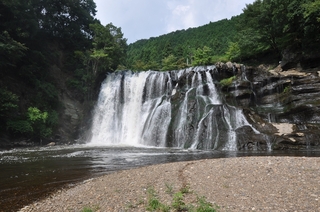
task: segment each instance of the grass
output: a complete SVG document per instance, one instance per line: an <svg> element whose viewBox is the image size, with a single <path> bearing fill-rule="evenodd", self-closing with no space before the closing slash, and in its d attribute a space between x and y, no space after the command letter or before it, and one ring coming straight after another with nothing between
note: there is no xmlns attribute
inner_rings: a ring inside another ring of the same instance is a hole
<svg viewBox="0 0 320 212"><path fill-rule="evenodd" d="M81 212L92 212L94 211L90 208L86 207L82 209Z"/></svg>
<svg viewBox="0 0 320 212"><path fill-rule="evenodd" d="M173 194L173 186L171 184L165 183L166 188L166 192L169 194Z"/></svg>
<svg viewBox="0 0 320 212"><path fill-rule="evenodd" d="M170 209L167 205L163 204L159 201L158 197L154 189L155 188L149 187L147 190L148 198L148 202L146 210L149 211L160 211L167 212L171 211L168 209Z"/></svg>
<svg viewBox="0 0 320 212"><path fill-rule="evenodd" d="M193 204L186 204L185 199L185 195L188 194L192 194L196 195L192 192L188 186L184 186L184 187L180 189L181 190L175 193L172 193L172 200L170 205L161 203L157 194L153 187L149 187L147 190L148 199L147 202L146 210L149 211L154 211L167 212L172 211L179 212L183 211L196 212L216 212L219 207L208 202L205 197L198 197L197 195L197 201ZM172 191L172 186L168 186L166 183L167 188L171 193Z"/></svg>
<svg viewBox="0 0 320 212"><path fill-rule="evenodd" d="M99 206L89 207L88 206L84 207L81 211L82 212L93 212L98 211L100 207Z"/></svg>
<svg viewBox="0 0 320 212"><path fill-rule="evenodd" d="M211 203L207 202L205 197L198 197L198 204L199 204L196 210L196 212L214 212L218 211L215 209L219 207L215 206L215 208Z"/></svg>
<svg viewBox="0 0 320 212"><path fill-rule="evenodd" d="M185 204L184 199L184 194L180 191L176 193L173 196L173 201L171 205L172 208L176 211L186 211L188 210L188 206Z"/></svg>
<svg viewBox="0 0 320 212"><path fill-rule="evenodd" d="M190 187L187 185L183 187L182 187L180 191L184 194L191 193Z"/></svg>

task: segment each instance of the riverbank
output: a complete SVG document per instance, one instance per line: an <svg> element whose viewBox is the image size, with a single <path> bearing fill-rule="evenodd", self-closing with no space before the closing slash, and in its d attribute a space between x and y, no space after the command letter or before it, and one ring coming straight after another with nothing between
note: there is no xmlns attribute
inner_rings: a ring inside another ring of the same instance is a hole
<svg viewBox="0 0 320 212"><path fill-rule="evenodd" d="M195 196L205 196L207 201L220 207L219 211L320 211L320 158L314 157L242 157L240 158L224 158L162 164L122 171L85 181L77 186L69 189L61 190L45 199L27 206L19 211L24 212L39 211L80 211L87 207L99 211L145 211L148 200L148 192L151 188L157 195L157 199L169 206L173 199L172 194L184 188L188 188L184 198L185 203L195 205Z"/></svg>

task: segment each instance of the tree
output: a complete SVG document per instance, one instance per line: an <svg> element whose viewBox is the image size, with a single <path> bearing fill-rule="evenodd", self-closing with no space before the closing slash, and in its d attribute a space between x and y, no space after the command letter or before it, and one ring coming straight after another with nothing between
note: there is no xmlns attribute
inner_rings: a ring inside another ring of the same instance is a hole
<svg viewBox="0 0 320 212"><path fill-rule="evenodd" d="M186 67L187 57L189 65L194 51L199 48L201 49L205 46L211 49L210 54L211 54L210 58L214 57L217 58L222 58L228 49L228 44L233 41L237 31L235 26L238 21L238 17L234 17L229 20L225 19L217 22L211 23L195 28L190 28L186 30L179 30L168 34L153 38L140 40L128 46L126 67L132 68L136 61L141 61L146 64L154 62L158 64L162 64L162 60L172 55L179 61L180 67ZM211 58L209 62L213 62ZM163 70L163 67L159 68Z"/></svg>
<svg viewBox="0 0 320 212"><path fill-rule="evenodd" d="M192 65L208 65L212 62L211 58L212 54L212 52L210 48L206 46L205 45L202 49L200 48L197 49L194 53L193 58Z"/></svg>
<svg viewBox="0 0 320 212"><path fill-rule="evenodd" d="M0 88L0 123L1 129L5 129L7 121L14 117L18 111L18 96L4 88Z"/></svg>
<svg viewBox="0 0 320 212"><path fill-rule="evenodd" d="M320 0L310 0L303 4L302 3L303 13L303 17L304 23L303 27L304 31L304 37L303 48L308 50L310 51L314 51L318 52L320 48L320 36L319 38L320 30L320 23L319 25L320 19Z"/></svg>
<svg viewBox="0 0 320 212"><path fill-rule="evenodd" d="M99 87L107 72L111 72L116 71L119 66L124 67L124 63L126 52L127 45L126 40L123 36L121 29L115 26L111 23L104 26L97 22L90 25L90 29L92 32L92 48L83 52L78 50L73 52L73 68L75 69L74 73L74 77L68 81L68 86L78 92L83 100L87 100L91 101L96 95L92 95L93 91Z"/></svg>
<svg viewBox="0 0 320 212"><path fill-rule="evenodd" d="M320 0L316 0L312 1L313 2L303 4L304 12L303 14L305 19L309 19L307 18L313 19L311 18L316 18L319 23L320 21Z"/></svg>
<svg viewBox="0 0 320 212"><path fill-rule="evenodd" d="M250 56L258 52L272 51L280 56L285 49L290 49L290 51L301 52L308 52L318 46L320 28L317 19L319 12L320 5L319 0L257 0L254 3L247 5L243 12L239 27L241 29L239 43L242 55ZM252 42L245 41L247 39L252 40ZM243 43L247 43L249 45L243 45Z"/></svg>
<svg viewBox="0 0 320 212"><path fill-rule="evenodd" d="M77 60L68 57L78 51L90 58L88 53L92 48L93 33L89 25L98 21L94 19L96 5L93 0L1 0L0 5L0 83L1 87L0 92L1 99L0 114L1 125L0 129L1 133L5 132L14 135L45 137L49 136L57 122L58 118L57 110L59 109L59 91L57 87L62 83L56 81L57 77L53 75L53 69L64 72L72 79L72 74L77 75L80 67L85 65L74 62ZM43 115L42 118L32 119L30 115ZM81 78L87 78L91 75L84 75L79 76Z"/></svg>
<svg viewBox="0 0 320 212"><path fill-rule="evenodd" d="M127 39L123 38L123 33L121 32L121 28L117 28L111 23L105 26L105 27L98 23L89 25L94 34L93 39L93 48L90 55L91 61L92 66L94 75L101 71L115 71L118 66L123 62L125 58L127 45L126 43Z"/></svg>
<svg viewBox="0 0 320 212"><path fill-rule="evenodd" d="M16 62L20 60L22 56L24 56L27 49L27 47L23 44L11 38L8 32L7 31L3 31L0 35L0 67L4 68L8 68L8 66L16 66Z"/></svg>
<svg viewBox="0 0 320 212"><path fill-rule="evenodd" d="M62 39L68 41L68 46L75 46L81 49L81 45L85 47L91 43L87 41L92 37L92 31L88 26L94 22L94 17L96 13L96 5L93 0L50 0L46 1L38 0L29 0L37 14L37 20L39 24L40 29L45 33L50 36Z"/></svg>
<svg viewBox="0 0 320 212"><path fill-rule="evenodd" d="M57 114L53 111L50 115L49 113L45 111L43 112L36 107L29 107L25 115L26 116L18 117L14 118L16 119L11 119L7 121L7 129L17 134L26 135L33 136L31 137L38 138L44 138L50 136L52 133L52 127L56 124L58 117L57 119Z"/></svg>
<svg viewBox="0 0 320 212"><path fill-rule="evenodd" d="M170 56L165 57L162 61L162 70L164 71L173 70L177 69L177 58L172 54L168 55Z"/></svg>
<svg viewBox="0 0 320 212"><path fill-rule="evenodd" d="M230 42L229 45L229 47L226 53L227 56L229 60L237 60L241 61L241 51L239 45L239 43L235 42Z"/></svg>

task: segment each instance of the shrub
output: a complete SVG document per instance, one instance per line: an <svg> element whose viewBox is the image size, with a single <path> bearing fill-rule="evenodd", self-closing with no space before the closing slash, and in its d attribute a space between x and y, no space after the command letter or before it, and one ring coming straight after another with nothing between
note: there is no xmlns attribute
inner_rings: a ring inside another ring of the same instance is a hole
<svg viewBox="0 0 320 212"><path fill-rule="evenodd" d="M236 76L232 76L232 77L221 80L220 83L222 86L230 86L232 83L236 78Z"/></svg>
<svg viewBox="0 0 320 212"><path fill-rule="evenodd" d="M30 122L26 120L10 120L8 121L7 122L7 130L10 130L14 132L15 133L26 134L34 132Z"/></svg>

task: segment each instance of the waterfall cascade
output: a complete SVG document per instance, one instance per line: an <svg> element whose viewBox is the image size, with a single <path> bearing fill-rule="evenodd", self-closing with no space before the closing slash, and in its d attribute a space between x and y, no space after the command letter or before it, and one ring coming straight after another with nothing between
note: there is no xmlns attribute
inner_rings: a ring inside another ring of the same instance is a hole
<svg viewBox="0 0 320 212"><path fill-rule="evenodd" d="M206 67L195 67L177 71L163 72L150 71L135 73L128 71L109 74L102 85L98 101L95 109L91 131L90 145L122 145L168 147L199 149L214 149L237 150L236 130L240 127L245 126L251 126L247 121L240 109L226 104L223 97L218 90L216 84L218 83L213 74L216 70L215 66L210 66Z"/></svg>

